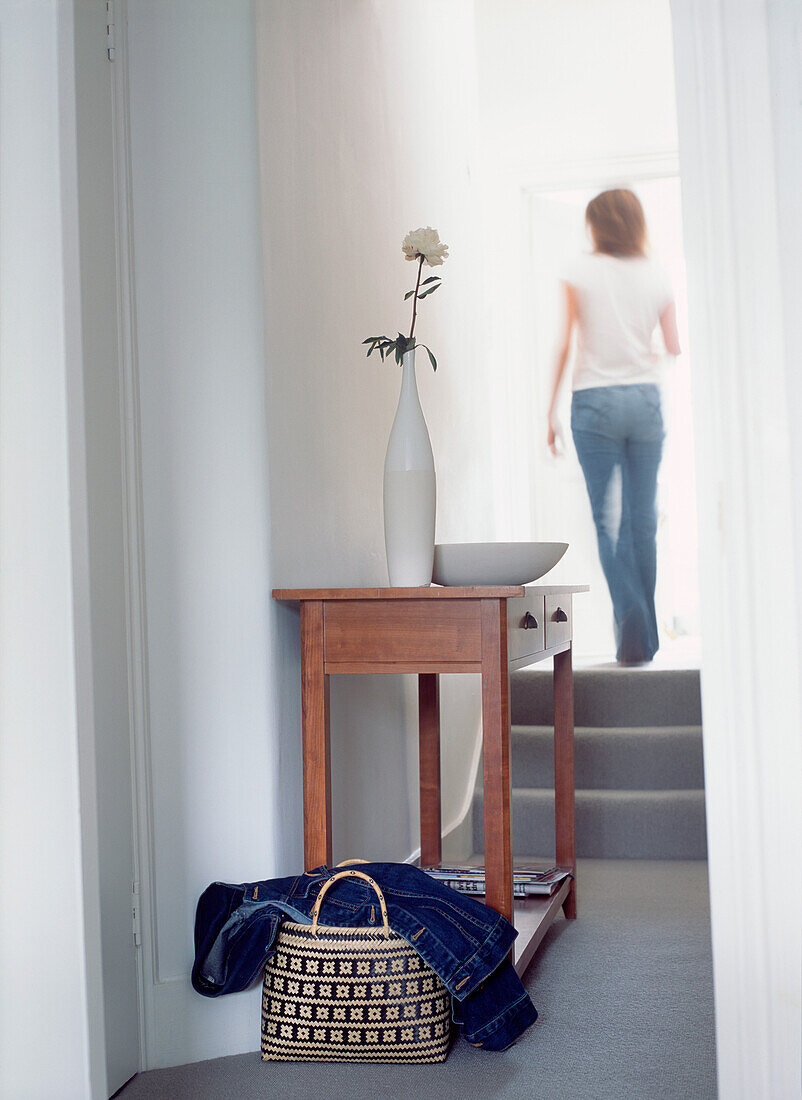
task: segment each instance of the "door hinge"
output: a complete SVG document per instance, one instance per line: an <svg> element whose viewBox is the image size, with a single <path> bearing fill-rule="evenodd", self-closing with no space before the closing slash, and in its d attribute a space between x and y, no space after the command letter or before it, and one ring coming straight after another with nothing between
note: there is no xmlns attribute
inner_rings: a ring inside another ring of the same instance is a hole
<svg viewBox="0 0 802 1100"><path fill-rule="evenodd" d="M132 926L134 945L138 947L141 943L140 899L140 883L136 881L132 883Z"/></svg>
<svg viewBox="0 0 802 1100"><path fill-rule="evenodd" d="M106 0L106 32L107 56L109 61L114 61L116 54L116 44L114 14L114 5L113 0Z"/></svg>

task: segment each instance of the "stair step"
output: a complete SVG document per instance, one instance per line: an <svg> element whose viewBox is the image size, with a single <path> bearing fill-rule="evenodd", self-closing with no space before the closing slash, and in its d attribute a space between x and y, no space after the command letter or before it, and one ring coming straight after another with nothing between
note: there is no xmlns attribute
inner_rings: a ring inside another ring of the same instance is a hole
<svg viewBox="0 0 802 1100"><path fill-rule="evenodd" d="M702 723L699 669L616 668L607 669L576 669L574 675L575 724L586 727L621 727L698 726ZM544 726L553 724L552 687L552 672L544 669L524 669L511 675L511 719L514 724Z"/></svg>
<svg viewBox="0 0 802 1100"><path fill-rule="evenodd" d="M581 858L609 858L694 860L707 858L704 790L619 791L615 790L581 790L576 792L576 832L577 856ZM512 793L513 830L513 851L538 853L547 856L554 852L554 791L543 789L514 789ZM483 851L483 803L481 790L474 793L473 814L473 832L474 850Z"/></svg>
<svg viewBox="0 0 802 1100"><path fill-rule="evenodd" d="M575 785L577 789L650 790L702 789L704 785L702 727L690 726L592 728L579 726L575 730ZM512 727L511 743L513 783L519 788L546 788L554 785L554 751L553 726L520 726Z"/></svg>

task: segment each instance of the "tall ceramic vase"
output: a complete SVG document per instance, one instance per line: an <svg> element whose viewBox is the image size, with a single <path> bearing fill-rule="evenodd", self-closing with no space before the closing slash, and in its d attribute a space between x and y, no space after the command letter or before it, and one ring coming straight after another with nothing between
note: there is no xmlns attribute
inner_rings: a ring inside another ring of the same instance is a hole
<svg viewBox="0 0 802 1100"><path fill-rule="evenodd" d="M415 349L403 355L401 390L398 407L389 439L384 468L384 523L386 552L390 585L394 587L428 586L432 579L435 529L436 491L435 469L431 445L418 394L415 371Z"/></svg>

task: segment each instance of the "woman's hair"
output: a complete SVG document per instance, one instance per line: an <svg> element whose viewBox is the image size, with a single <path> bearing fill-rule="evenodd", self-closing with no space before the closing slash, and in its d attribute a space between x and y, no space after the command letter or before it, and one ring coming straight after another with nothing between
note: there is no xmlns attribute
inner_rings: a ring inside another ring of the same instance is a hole
<svg viewBox="0 0 802 1100"><path fill-rule="evenodd" d="M612 189L601 192L588 205L586 211L586 221L591 233L596 251L615 256L630 257L646 255L647 233L643 208L637 196L629 189Z"/></svg>

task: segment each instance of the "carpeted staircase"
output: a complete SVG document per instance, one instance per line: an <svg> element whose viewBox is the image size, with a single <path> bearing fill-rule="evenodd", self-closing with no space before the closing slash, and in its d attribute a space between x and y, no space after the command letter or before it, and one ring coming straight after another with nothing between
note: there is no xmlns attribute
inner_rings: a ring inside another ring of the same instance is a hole
<svg viewBox="0 0 802 1100"><path fill-rule="evenodd" d="M575 768L577 855L584 858L666 860L706 860L700 686L698 670L611 667L575 670ZM554 851L553 798L553 738L550 670L532 669L512 674L511 688L513 817L513 851L531 856L546 855ZM481 772L473 803L473 851L483 851Z"/></svg>

